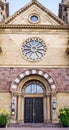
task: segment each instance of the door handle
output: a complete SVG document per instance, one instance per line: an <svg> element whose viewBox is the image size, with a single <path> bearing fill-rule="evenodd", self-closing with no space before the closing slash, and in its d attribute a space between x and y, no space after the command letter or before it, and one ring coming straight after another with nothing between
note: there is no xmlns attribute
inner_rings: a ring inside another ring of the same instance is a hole
<svg viewBox="0 0 69 130"><path fill-rule="evenodd" d="M33 111L33 117L36 115Z"/></svg>

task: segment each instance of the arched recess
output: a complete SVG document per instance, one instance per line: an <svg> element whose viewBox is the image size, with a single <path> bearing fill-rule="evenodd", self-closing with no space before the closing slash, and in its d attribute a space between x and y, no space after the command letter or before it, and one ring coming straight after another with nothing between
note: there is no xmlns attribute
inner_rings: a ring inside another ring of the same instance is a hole
<svg viewBox="0 0 69 130"><path fill-rule="evenodd" d="M55 111L57 110L52 108L53 102L56 102L56 88L55 83L53 79L49 74L42 70L34 69L28 69L30 70L25 70L25 71L20 73L15 79L12 83L10 90L12 93L12 104L14 100L15 104L15 112L14 117L13 115L15 122L16 120L19 121L24 122L24 103L25 97L32 97L32 95L26 95L24 92L25 89L28 83L32 81L35 82L33 81L40 83L38 84L42 84L43 94L37 94L39 95L34 94L34 97L43 97L43 101L44 107L43 105L44 110L43 108L44 114L44 122L52 121L55 120L55 113L54 115L53 110Z"/></svg>

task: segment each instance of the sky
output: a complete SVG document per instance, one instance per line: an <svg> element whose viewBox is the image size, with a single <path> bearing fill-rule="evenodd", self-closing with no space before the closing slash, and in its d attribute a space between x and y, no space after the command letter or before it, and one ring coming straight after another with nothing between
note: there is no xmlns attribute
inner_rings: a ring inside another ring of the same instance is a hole
<svg viewBox="0 0 69 130"><path fill-rule="evenodd" d="M6 0L9 2L10 14L11 16L13 14L22 7L31 1L32 0ZM59 3L62 1L60 0L38 0L39 2L51 11L58 16L58 11Z"/></svg>

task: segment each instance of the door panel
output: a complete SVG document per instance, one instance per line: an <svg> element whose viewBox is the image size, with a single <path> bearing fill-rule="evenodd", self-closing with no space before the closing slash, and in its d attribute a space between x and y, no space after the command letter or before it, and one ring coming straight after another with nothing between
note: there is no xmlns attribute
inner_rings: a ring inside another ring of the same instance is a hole
<svg viewBox="0 0 69 130"><path fill-rule="evenodd" d="M24 107L25 105L24 112L24 121L25 123L29 123L33 122L33 102L32 98L25 98L25 103Z"/></svg>
<svg viewBox="0 0 69 130"><path fill-rule="evenodd" d="M34 105L35 109L34 108L35 111L35 123L42 123L43 121L43 98L35 98L35 107Z"/></svg>
<svg viewBox="0 0 69 130"><path fill-rule="evenodd" d="M25 98L24 111L24 122L27 123L42 123L43 121L43 98L42 97L38 98L32 97L34 98Z"/></svg>

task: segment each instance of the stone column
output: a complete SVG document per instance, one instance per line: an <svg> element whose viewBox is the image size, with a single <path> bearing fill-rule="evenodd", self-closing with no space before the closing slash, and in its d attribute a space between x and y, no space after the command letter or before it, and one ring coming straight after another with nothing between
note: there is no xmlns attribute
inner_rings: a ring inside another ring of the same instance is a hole
<svg viewBox="0 0 69 130"><path fill-rule="evenodd" d="M47 121L47 105L46 100L46 96L45 94L43 102L44 106L44 123L48 122Z"/></svg>
<svg viewBox="0 0 69 130"><path fill-rule="evenodd" d="M47 122L50 122L50 115L51 117L50 112L50 96L51 95L47 94Z"/></svg>
<svg viewBox="0 0 69 130"><path fill-rule="evenodd" d="M57 118L56 111L56 97L55 93L52 93L51 102L51 106L52 118L52 122L54 122L55 123Z"/></svg>
<svg viewBox="0 0 69 130"><path fill-rule="evenodd" d="M17 99L15 94L12 94L12 98L11 107L11 118L10 123L15 123L16 121L16 105ZM13 107L12 109L13 105L12 107L13 104L14 102L14 112L12 111Z"/></svg>
<svg viewBox="0 0 69 130"><path fill-rule="evenodd" d="M18 95L18 121L22 120L21 119L21 108L22 110L21 106L22 108L21 101L21 95Z"/></svg>
<svg viewBox="0 0 69 130"><path fill-rule="evenodd" d="M22 94L21 99L21 120L24 124L24 98Z"/></svg>
<svg viewBox="0 0 69 130"><path fill-rule="evenodd" d="M67 12L68 18L68 24L69 22L69 8L67 8Z"/></svg>

